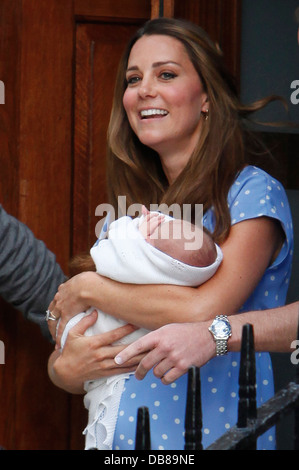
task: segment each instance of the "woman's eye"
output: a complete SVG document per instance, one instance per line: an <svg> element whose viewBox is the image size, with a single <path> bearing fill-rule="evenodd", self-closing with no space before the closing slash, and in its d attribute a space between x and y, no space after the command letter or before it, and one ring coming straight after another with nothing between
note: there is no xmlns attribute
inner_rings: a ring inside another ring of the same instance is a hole
<svg viewBox="0 0 299 470"><path fill-rule="evenodd" d="M175 73L169 72L163 72L162 74L161 72L161 77L165 80L170 80L176 77L177 75Z"/></svg>
<svg viewBox="0 0 299 470"><path fill-rule="evenodd" d="M133 77L128 77L127 80L127 85L133 85L137 83L140 79L140 77L136 76L131 76Z"/></svg>

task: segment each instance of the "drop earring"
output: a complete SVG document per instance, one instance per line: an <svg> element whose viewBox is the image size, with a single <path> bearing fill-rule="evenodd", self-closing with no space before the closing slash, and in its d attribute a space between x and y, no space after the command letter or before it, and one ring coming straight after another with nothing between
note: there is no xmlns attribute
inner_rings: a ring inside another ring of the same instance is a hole
<svg viewBox="0 0 299 470"><path fill-rule="evenodd" d="M204 112L204 115L206 122L209 118L209 109L206 109Z"/></svg>

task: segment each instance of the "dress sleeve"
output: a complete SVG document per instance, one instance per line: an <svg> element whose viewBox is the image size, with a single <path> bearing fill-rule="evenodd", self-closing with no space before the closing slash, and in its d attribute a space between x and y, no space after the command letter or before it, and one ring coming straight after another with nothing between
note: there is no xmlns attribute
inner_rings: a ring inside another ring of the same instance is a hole
<svg viewBox="0 0 299 470"><path fill-rule="evenodd" d="M55 255L51 252L41 240L36 239L30 229L24 224L5 212L0 204L0 294L5 300L23 313L26 318L39 324L44 334L48 336L48 330L45 318L45 311L56 293L59 285L67 279L57 263Z"/></svg>
<svg viewBox="0 0 299 470"><path fill-rule="evenodd" d="M285 234L285 241L280 253L275 263L281 262L293 249L293 229L291 213L286 193L281 183L262 170L256 167L248 166L241 172L230 190L228 201L230 209L232 226L233 225L242 221L263 216L272 218L280 222Z"/></svg>

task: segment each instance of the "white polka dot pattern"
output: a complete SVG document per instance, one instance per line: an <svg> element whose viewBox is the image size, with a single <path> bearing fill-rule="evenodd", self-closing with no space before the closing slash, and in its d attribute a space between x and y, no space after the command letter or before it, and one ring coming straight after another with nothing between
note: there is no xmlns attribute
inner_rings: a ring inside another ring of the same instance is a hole
<svg viewBox="0 0 299 470"><path fill-rule="evenodd" d="M285 192L281 184L259 168L248 165L239 175L229 192L228 203L230 209L232 224L240 223L244 220L263 216L274 218L280 222L286 236L286 240L275 262L269 267L252 295L243 306L243 310L255 310L275 307L284 304L290 277L293 243L292 222L288 203ZM186 374L170 386L162 385L150 371L143 381L138 381L132 376L127 380L126 390L122 396L118 420L115 432L114 449L133 449L136 429L136 418L130 421L130 417L136 416L138 406L148 406L151 419L151 435L152 449L169 450L184 449L184 428L187 378ZM238 401L238 378L240 357L238 353L230 353L222 357L217 357L201 368L201 391L203 418L202 434L204 448L236 424ZM258 407L273 395L273 376L270 358L267 353L256 353L257 401ZM261 449L275 449L275 431L272 429L259 438L257 446ZM204 224L208 230L213 231L214 223L213 211L209 210L204 216Z"/></svg>

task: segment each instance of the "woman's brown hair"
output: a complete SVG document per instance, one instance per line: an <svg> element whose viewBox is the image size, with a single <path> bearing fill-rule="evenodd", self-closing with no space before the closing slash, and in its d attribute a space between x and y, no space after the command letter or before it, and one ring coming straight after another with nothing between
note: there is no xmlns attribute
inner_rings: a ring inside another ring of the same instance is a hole
<svg viewBox="0 0 299 470"><path fill-rule="evenodd" d="M227 203L228 192L238 173L249 161L250 153L247 147L248 139L245 123L253 112L259 110L276 97L271 97L257 102L250 106L241 106L233 80L224 65L222 53L201 28L187 21L168 18L160 18L147 22L130 41L124 53L119 66L116 82L114 100L108 132L107 173L108 192L111 204L116 208L118 196L126 196L127 207L134 203L140 203L149 208L151 204L166 204L170 206L175 203L180 205L189 204L194 208L196 204L203 204L204 212L213 207L215 217L215 227L213 235L216 242L220 243L227 238L231 225L229 209ZM203 84L209 100L209 119L203 116L202 131L197 145L187 165L173 184L169 185L163 172L158 153L142 144L131 129L122 103L123 95L127 86L126 79L126 71L130 52L136 41L144 35L165 35L170 36L182 42Z"/></svg>

